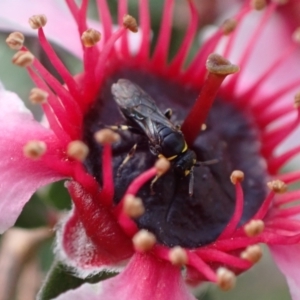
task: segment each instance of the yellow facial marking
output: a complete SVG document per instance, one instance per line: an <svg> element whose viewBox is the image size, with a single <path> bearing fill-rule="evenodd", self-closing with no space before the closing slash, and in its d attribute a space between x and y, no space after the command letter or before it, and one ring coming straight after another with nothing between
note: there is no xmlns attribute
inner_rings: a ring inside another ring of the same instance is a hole
<svg viewBox="0 0 300 300"><path fill-rule="evenodd" d="M186 142L185 141L184 149L183 147L182 153L186 152L188 148L188 146Z"/></svg>
<svg viewBox="0 0 300 300"><path fill-rule="evenodd" d="M170 161L176 158L178 156L176 155L173 156L166 159Z"/></svg>

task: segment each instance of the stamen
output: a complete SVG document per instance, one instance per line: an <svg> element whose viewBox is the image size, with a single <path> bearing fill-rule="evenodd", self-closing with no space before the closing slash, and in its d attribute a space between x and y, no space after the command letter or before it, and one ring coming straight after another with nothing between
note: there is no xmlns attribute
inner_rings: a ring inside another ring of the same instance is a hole
<svg viewBox="0 0 300 300"><path fill-rule="evenodd" d="M261 220L251 220L251 221L247 223L244 227L244 231L248 237L253 237L257 236L262 233L265 227L265 225L263 221Z"/></svg>
<svg viewBox="0 0 300 300"><path fill-rule="evenodd" d="M261 247L258 245L251 245L246 248L246 250L241 253L240 257L253 263L257 263L262 257L263 254L262 251Z"/></svg>
<svg viewBox="0 0 300 300"><path fill-rule="evenodd" d="M223 267L221 267L217 269L217 284L221 290L226 291L230 290L235 287L236 282L236 278L235 274L231 271Z"/></svg>
<svg viewBox="0 0 300 300"><path fill-rule="evenodd" d="M299 126L300 122L300 108L296 104L295 106L297 111L297 115L295 120L290 120L285 124L281 126L277 126L276 128L271 131L268 131L262 134L262 139L265 139L266 142L262 145L262 151L261 149L262 154L266 156L270 155L279 144Z"/></svg>
<svg viewBox="0 0 300 300"><path fill-rule="evenodd" d="M223 265L231 266L231 267L240 269L241 270L246 270L250 268L252 266L247 262L246 262L240 258L235 256L236 255L226 253L226 252L215 249L207 248L200 248L196 250L197 254L205 261L209 262L210 263L217 263Z"/></svg>
<svg viewBox="0 0 300 300"><path fill-rule="evenodd" d="M222 25L223 34L225 35L229 35L230 33L234 31L237 26L238 23L237 20L233 19L227 19L227 21L226 19Z"/></svg>
<svg viewBox="0 0 300 300"><path fill-rule="evenodd" d="M105 45L102 50L101 55L98 60L95 69L95 78L97 78L97 86L101 86L101 83L104 79L105 70L108 57L114 49L116 41L124 34L126 34L127 29L128 29L124 23L124 26L119 28L118 30L111 35L109 39L105 44ZM86 105L90 105L89 101L86 101ZM93 98L89 100L92 102Z"/></svg>
<svg viewBox="0 0 300 300"><path fill-rule="evenodd" d="M299 180L300 178L300 173L299 171L295 171L293 172L286 173L284 174L278 175L278 178L288 184L292 183Z"/></svg>
<svg viewBox="0 0 300 300"><path fill-rule="evenodd" d="M170 64L168 69L168 73L170 74L174 74L178 73L183 66L183 64L189 52L191 45L194 40L194 37L197 31L198 27L199 19L199 15L196 7L194 1L188 1L190 14L190 23L187 30L185 34L185 37L181 44L180 48L177 53L173 60Z"/></svg>
<svg viewBox="0 0 300 300"><path fill-rule="evenodd" d="M268 169L271 174L277 173L278 170L289 160L300 153L300 146L297 147L293 148L292 148L283 154L276 157L271 158L268 162Z"/></svg>
<svg viewBox="0 0 300 300"><path fill-rule="evenodd" d="M173 8L174 4L174 0L166 0L164 3L163 13L162 18L163 22L160 25L160 29L158 38L153 52L152 61L152 67L157 69L161 69L161 66L166 65L170 41L171 35L171 28Z"/></svg>
<svg viewBox="0 0 300 300"><path fill-rule="evenodd" d="M195 103L192 108L184 122L182 126L182 131L186 139L188 145L191 146L198 135L202 125L205 122L216 95L221 84L227 75L232 74L239 71L239 67L232 64L227 60L221 56L217 54L211 54L208 58L206 65L206 67L209 72L208 76Z"/></svg>
<svg viewBox="0 0 300 300"><path fill-rule="evenodd" d="M145 208L141 199L141 198L136 197L133 195L127 194L124 198L124 203L123 210L125 214L132 218L137 218L143 215L145 211Z"/></svg>
<svg viewBox="0 0 300 300"><path fill-rule="evenodd" d="M135 33L138 32L138 28L137 24L136 19L129 15L125 15L123 19L123 23L124 27Z"/></svg>
<svg viewBox="0 0 300 300"><path fill-rule="evenodd" d="M47 17L43 14L39 15L33 15L33 16L29 18L29 25L30 25L32 29L38 29L45 26L47 22Z"/></svg>
<svg viewBox="0 0 300 300"><path fill-rule="evenodd" d="M101 35L100 32L94 29L91 28L85 31L84 31L81 37L82 42L85 47L92 47L96 45L100 40L101 39Z"/></svg>
<svg viewBox="0 0 300 300"><path fill-rule="evenodd" d="M30 93L29 98L32 104L42 104L46 102L49 95L47 92L39 88L33 88Z"/></svg>
<svg viewBox="0 0 300 300"><path fill-rule="evenodd" d="M233 171L230 177L231 182L235 185L238 182L242 182L244 179L244 173L242 171L236 170L234 171Z"/></svg>
<svg viewBox="0 0 300 300"><path fill-rule="evenodd" d="M188 264L193 267L197 269L197 271L205 276L209 281L213 282L217 282L217 277L215 273L210 266L206 263L193 251L189 251L187 252L188 256Z"/></svg>
<svg viewBox="0 0 300 300"><path fill-rule="evenodd" d="M23 152L25 156L34 160L36 160L42 157L46 151L47 150L47 146L45 142L41 141L33 140L34 141L29 141L23 148Z"/></svg>
<svg viewBox="0 0 300 300"><path fill-rule="evenodd" d="M275 204L276 206L280 206L286 204L296 201L299 199L300 199L300 190L296 190L294 191L290 191L284 194L285 195L281 195L276 199L275 200Z"/></svg>
<svg viewBox="0 0 300 300"><path fill-rule="evenodd" d="M69 122L66 116L65 110L60 101L56 97L56 96L53 92L48 86L42 79L42 78L35 73L32 69L28 68L28 72L36 86L47 92L49 95L47 102L48 105L42 104L46 116L48 120L50 126L53 131L63 140L69 142L69 136L75 137L73 138L76 139L77 135L74 131L73 126Z"/></svg>
<svg viewBox="0 0 300 300"><path fill-rule="evenodd" d="M112 30L112 22L111 15L109 10L108 5L106 0L97 0L98 15L99 15L102 25L103 23L104 35L104 40L106 41L110 38Z"/></svg>
<svg viewBox="0 0 300 300"><path fill-rule="evenodd" d="M216 54L211 54L208 58L206 65L207 70L211 73L213 74L220 75L228 75L233 74L239 71L239 67L230 63L229 61L220 55Z"/></svg>
<svg viewBox="0 0 300 300"><path fill-rule="evenodd" d="M300 108L300 92L298 92L294 97L294 106L296 109Z"/></svg>
<svg viewBox="0 0 300 300"><path fill-rule="evenodd" d="M186 252L183 248L179 246L174 246L169 252L169 256L170 262L174 265L179 266L186 265L188 261L188 257Z"/></svg>
<svg viewBox="0 0 300 300"><path fill-rule="evenodd" d="M157 175L160 176L161 176L166 173L169 169L171 165L170 161L169 161L165 158L161 157L163 158L158 159L155 164L155 167L157 171Z"/></svg>
<svg viewBox="0 0 300 300"><path fill-rule="evenodd" d="M260 219L260 220L264 218L268 211L273 199L275 195L275 193L271 188L271 191L267 196L265 200L263 202L257 213L254 215L253 219L256 220L256 219Z"/></svg>
<svg viewBox="0 0 300 300"><path fill-rule="evenodd" d="M227 43L225 46L225 48L223 54L224 57L229 57L229 56L232 51L233 45L234 45L237 38L238 32L239 31L234 31L231 36L227 41ZM244 6L240 11L234 18L235 19L239 22L243 20L250 11L251 13L251 6L249 5L249 1L244 1Z"/></svg>
<svg viewBox="0 0 300 300"><path fill-rule="evenodd" d="M257 44L256 41L258 36L260 36L262 30L265 26L264 25L266 24L273 14L277 6L273 4L268 6L259 22L257 24L252 34L248 40L247 46L241 57L239 59L240 63L239 64L241 69L243 70L248 62ZM236 87L238 81L240 77L236 75L236 77L231 79L226 88L229 90L234 91ZM228 55L228 49L225 49L224 55ZM230 39L228 43L229 45L233 39Z"/></svg>
<svg viewBox="0 0 300 300"><path fill-rule="evenodd" d="M26 67L30 66L33 62L34 61L34 57L33 54L28 51L19 51L13 56L12 61L12 63L18 66L22 67Z"/></svg>
<svg viewBox="0 0 300 300"><path fill-rule="evenodd" d="M136 233L132 240L135 250L139 252L146 252L151 250L155 244L156 242L156 238L154 234L144 229L143 229Z"/></svg>
<svg viewBox="0 0 300 300"><path fill-rule="evenodd" d="M267 221L267 226L268 230L272 229L276 232L278 232L278 230L282 230L289 231L294 234L295 232L299 232L300 228L300 222L299 220L295 220L287 219L287 218L283 216L282 218L278 217L278 214L275 215L277 216L273 219ZM283 211L280 208L279 212Z"/></svg>
<svg viewBox="0 0 300 300"><path fill-rule="evenodd" d="M253 9L257 10L261 10L265 8L267 4L266 1L267 0L253 0L250 2L250 6L251 5Z"/></svg>
<svg viewBox="0 0 300 300"><path fill-rule="evenodd" d="M241 182L244 178L244 173L241 171L235 170L237 171L233 171L230 178L232 182L235 186L236 194L236 201L235 210L229 222L221 234L218 239L223 239L227 238L233 234L241 218L243 213L244 201L243 190L241 184Z"/></svg>
<svg viewBox="0 0 300 300"><path fill-rule="evenodd" d="M268 188L271 190L275 193L281 194L286 192L287 190L287 186L283 181L279 180L274 180L272 181L267 183Z"/></svg>
<svg viewBox="0 0 300 300"><path fill-rule="evenodd" d="M120 0L122 1L118 1L118 23L120 27L123 25L124 15L125 17L128 13L128 5L127 0ZM124 58L126 57L130 57L130 54L128 44L128 33L125 33L121 38L121 43L120 52Z"/></svg>
<svg viewBox="0 0 300 300"><path fill-rule="evenodd" d="M141 29L142 33L143 31L141 45L140 47L138 55L137 53L137 58L142 61L147 61L149 56L150 46L150 35L151 37L150 19L149 4L148 0L139 0L139 17Z"/></svg>
<svg viewBox="0 0 300 300"><path fill-rule="evenodd" d="M251 244L261 242L262 238L261 236L259 237L250 238L248 237L232 237L232 236L227 239L221 240L216 241L215 246L219 251L224 251L228 252L239 249L244 249Z"/></svg>
<svg viewBox="0 0 300 300"><path fill-rule="evenodd" d="M23 46L24 41L25 39L23 34L19 32L13 32L7 37L6 42L9 47L14 50L20 50Z"/></svg>
<svg viewBox="0 0 300 300"><path fill-rule="evenodd" d="M299 27L293 32L292 37L293 41L297 43L298 45L300 42L300 29Z"/></svg>
<svg viewBox="0 0 300 300"><path fill-rule="evenodd" d="M81 141L80 140L77 140L70 142L67 147L67 155L81 162L85 160L89 152L89 150L88 146Z"/></svg>
<svg viewBox="0 0 300 300"><path fill-rule="evenodd" d="M118 134L113 131L109 129L104 129L97 131L94 135L95 140L100 144L104 145L105 144L112 144L120 140L120 138L119 134Z"/></svg>

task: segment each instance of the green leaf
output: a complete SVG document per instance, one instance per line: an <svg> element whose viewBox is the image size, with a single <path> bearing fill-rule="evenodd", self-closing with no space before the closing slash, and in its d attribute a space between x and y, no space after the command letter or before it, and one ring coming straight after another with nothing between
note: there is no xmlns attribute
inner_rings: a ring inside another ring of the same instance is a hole
<svg viewBox="0 0 300 300"><path fill-rule="evenodd" d="M86 279L82 279L75 276L69 268L65 266L60 262L55 262L49 272L45 282L39 293L38 300L47 300L52 299L65 292L71 289L74 289L85 283L96 283L114 276L118 273L106 272L102 272L94 276L90 277Z"/></svg>

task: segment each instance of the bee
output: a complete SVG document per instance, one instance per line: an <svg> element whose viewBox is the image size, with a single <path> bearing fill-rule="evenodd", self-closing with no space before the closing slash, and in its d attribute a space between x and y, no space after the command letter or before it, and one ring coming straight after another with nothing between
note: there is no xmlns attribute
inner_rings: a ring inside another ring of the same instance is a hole
<svg viewBox="0 0 300 300"><path fill-rule="evenodd" d="M170 120L171 115L170 110L167 110L165 114L160 111L152 97L137 85L126 79L119 79L118 82L112 85L111 90L113 96L124 118L134 125L134 127L124 126L124 128L135 131L139 131L147 136L148 139L150 152L157 157L164 157L170 161L171 161L175 171L180 176L186 176L190 174L189 193L191 196L193 192L193 168L197 163L197 158L195 152L189 149L184 137L178 126L175 126Z"/></svg>

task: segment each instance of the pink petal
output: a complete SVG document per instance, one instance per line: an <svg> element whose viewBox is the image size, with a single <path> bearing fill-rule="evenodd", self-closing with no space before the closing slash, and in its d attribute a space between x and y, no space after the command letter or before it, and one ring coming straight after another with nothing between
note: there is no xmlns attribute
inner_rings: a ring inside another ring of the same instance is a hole
<svg viewBox="0 0 300 300"><path fill-rule="evenodd" d="M299 273L300 267L300 244L296 245L292 245L284 246L279 245L273 246L269 246L274 259L277 264L279 268L285 276L290 290L291 295L293 300L300 300L300 271Z"/></svg>
<svg viewBox="0 0 300 300"><path fill-rule="evenodd" d="M36 35L37 31L32 29L29 25L28 20L33 14L45 14L47 17L47 23L44 29L47 39L55 43L68 51L78 58L82 59L83 55L82 47L76 23L65 2L60 0L43 1L37 0L26 0L26 6L23 0L0 0L0 30L9 32L14 31L19 31L28 35ZM141 40L141 34L129 32L129 47L132 53L136 53L140 46ZM104 32L100 23L92 20L88 20L88 26L102 32ZM99 48L104 43L102 39L99 44ZM116 45L119 46L119 41Z"/></svg>
<svg viewBox="0 0 300 300"><path fill-rule="evenodd" d="M49 130L41 126L38 122L34 121L32 114L25 107L23 103L16 94L6 91L0 85L0 130L1 134L0 153L1 160L0 161L0 234L14 224L22 209L31 196L38 188L47 184L61 179L61 175L57 174L41 163L24 157L23 152L23 147L27 141L36 139L45 141L50 144L54 139L53 133Z"/></svg>
<svg viewBox="0 0 300 300"><path fill-rule="evenodd" d="M109 269L120 270L120 263L130 258L133 254L133 248L131 239L126 235L111 212L107 207L101 206L98 199L93 199L91 195L84 190L77 182L68 182L67 186L74 203L84 203L86 207L81 207L80 216L75 208L61 228L58 232L57 247L57 252L60 259L68 265L74 267L78 276L83 278L96 273L104 269ZM97 203L96 207L93 203ZM86 232L90 233L88 236Z"/></svg>
<svg viewBox="0 0 300 300"><path fill-rule="evenodd" d="M182 278L180 268L172 265L168 262L159 260L150 254L142 254L136 253L124 271L115 277L94 285L86 284L83 285L76 290L67 292L54 299L59 300L97 300L101 299L110 300L140 300L138 299L147 300L194 300L196 299L187 289Z"/></svg>

